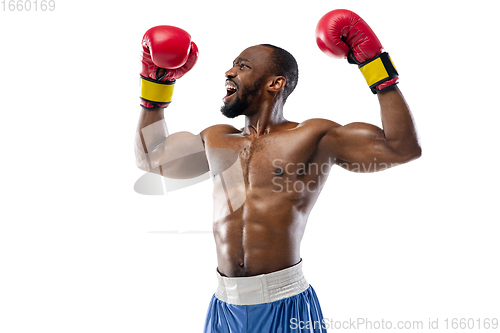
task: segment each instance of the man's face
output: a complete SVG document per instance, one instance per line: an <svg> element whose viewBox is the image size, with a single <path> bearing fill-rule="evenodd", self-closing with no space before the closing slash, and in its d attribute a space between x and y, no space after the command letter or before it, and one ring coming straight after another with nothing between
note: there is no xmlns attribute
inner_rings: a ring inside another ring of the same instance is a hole
<svg viewBox="0 0 500 333"><path fill-rule="evenodd" d="M256 46L248 48L244 51L234 60L232 68L226 72L226 84L227 94L223 99L223 105L220 110L226 117L233 118L243 114L248 114L252 107L256 107L255 102L258 102L258 98L262 93L264 88L263 83L268 73L267 67L267 62L272 51L270 48L262 46Z"/></svg>

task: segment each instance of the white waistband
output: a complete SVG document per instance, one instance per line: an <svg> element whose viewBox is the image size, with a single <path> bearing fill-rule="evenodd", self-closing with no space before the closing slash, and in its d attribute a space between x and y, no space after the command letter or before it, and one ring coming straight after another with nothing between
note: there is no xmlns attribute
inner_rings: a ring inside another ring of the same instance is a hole
<svg viewBox="0 0 500 333"><path fill-rule="evenodd" d="M295 265L285 269L267 274L248 277L223 277L217 270L218 286L215 296L220 300L230 304L241 305L249 305L267 303L290 297L298 294L306 290L309 286L303 275L302 268L302 260Z"/></svg>

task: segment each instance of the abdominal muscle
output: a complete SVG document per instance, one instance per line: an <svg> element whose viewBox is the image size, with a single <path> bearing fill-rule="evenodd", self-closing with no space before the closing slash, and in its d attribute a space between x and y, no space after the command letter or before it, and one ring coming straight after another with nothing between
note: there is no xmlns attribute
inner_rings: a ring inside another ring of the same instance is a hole
<svg viewBox="0 0 500 333"><path fill-rule="evenodd" d="M219 272L225 276L231 277L250 276L269 273L292 266L300 261L300 244L304 231L307 219L308 209L303 210L299 208L305 206L303 201L293 194L274 193L268 189L258 189L245 190L245 186L234 187L230 189L214 181L214 220L213 229L216 245ZM230 203L239 203L234 205Z"/></svg>

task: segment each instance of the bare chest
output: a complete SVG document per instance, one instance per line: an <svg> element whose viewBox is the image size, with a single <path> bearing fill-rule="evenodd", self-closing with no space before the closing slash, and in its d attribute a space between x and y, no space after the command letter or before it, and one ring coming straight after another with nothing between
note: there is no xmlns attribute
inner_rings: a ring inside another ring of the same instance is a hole
<svg viewBox="0 0 500 333"><path fill-rule="evenodd" d="M241 179L247 188L254 186L264 186L276 177L288 177L301 174L314 159L316 151L316 142L313 138L293 133L287 133L271 134L257 138L251 138L238 135L228 135L220 139L207 142L206 150L211 172L213 176L224 173L236 178L241 172Z"/></svg>

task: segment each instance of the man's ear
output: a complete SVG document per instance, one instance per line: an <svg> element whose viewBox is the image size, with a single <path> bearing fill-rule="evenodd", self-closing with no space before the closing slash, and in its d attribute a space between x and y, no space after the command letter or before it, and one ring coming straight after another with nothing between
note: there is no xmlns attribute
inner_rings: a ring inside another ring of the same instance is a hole
<svg viewBox="0 0 500 333"><path fill-rule="evenodd" d="M286 80L284 76L276 76L272 78L268 87L268 91L275 92L277 92L283 89L286 83Z"/></svg>

